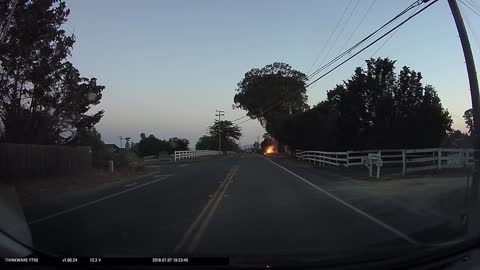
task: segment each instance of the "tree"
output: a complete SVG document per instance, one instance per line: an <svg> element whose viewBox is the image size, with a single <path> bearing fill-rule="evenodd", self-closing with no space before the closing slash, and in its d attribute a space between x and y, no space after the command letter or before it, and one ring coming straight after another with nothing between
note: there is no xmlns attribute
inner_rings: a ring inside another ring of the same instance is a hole
<svg viewBox="0 0 480 270"><path fill-rule="evenodd" d="M240 147L236 141L239 140L242 135L241 130L237 125L235 125L230 121L225 120L223 121L218 121L216 120L213 125L208 128L208 135L205 135L199 138L198 142L196 144L195 149L200 150L218 150L218 146L219 130L222 142L222 151L239 151Z"/></svg>
<svg viewBox="0 0 480 270"><path fill-rule="evenodd" d="M463 116L466 126L468 130L468 135L474 134L473 133L473 110L471 109L469 109L465 111Z"/></svg>
<svg viewBox="0 0 480 270"><path fill-rule="evenodd" d="M254 152L259 152L260 150L260 143L257 141L255 141L252 147Z"/></svg>
<svg viewBox="0 0 480 270"><path fill-rule="evenodd" d="M308 111L298 113L288 118L285 124L283 139L294 148L326 150L337 150L411 148L418 148L437 147L443 143L451 130L452 119L448 111L444 109L434 88L430 85L423 86L421 73L412 70L408 67L403 67L397 76L394 71L395 61L386 58L382 58L366 60L367 68L357 67L352 77L327 92L327 99Z"/></svg>
<svg viewBox="0 0 480 270"><path fill-rule="evenodd" d="M245 76L237 85L236 93L234 97L234 108L240 108L247 111L247 115L253 119L258 119L270 134L279 134L278 130L280 123L284 120L283 116L305 111L308 107L307 103L306 86L307 76L299 71L292 69L290 65L277 62L259 69L255 68L246 73Z"/></svg>
<svg viewBox="0 0 480 270"><path fill-rule="evenodd" d="M167 151L171 154L172 153L174 153L174 151L181 151L188 150L189 141L186 139L179 138L175 137L168 139L169 146L169 150Z"/></svg>
<svg viewBox="0 0 480 270"><path fill-rule="evenodd" d="M198 150L218 150L218 138L213 137L211 136L205 135L201 137L200 137L196 145L195 149Z"/></svg>
<svg viewBox="0 0 480 270"><path fill-rule="evenodd" d="M242 135L240 127L227 120L217 121L216 119L215 124L209 127L209 135L212 137L217 139L217 145L216 149L218 149L218 142L219 132L220 130L220 135L222 142L222 151L236 151L240 148L236 142Z"/></svg>
<svg viewBox="0 0 480 270"><path fill-rule="evenodd" d="M101 138L101 134L94 128L90 128L92 129L82 129L78 130L75 136L69 143L73 145L88 146L90 146L92 150L94 152L101 149L104 145L104 143Z"/></svg>
<svg viewBox="0 0 480 270"><path fill-rule="evenodd" d="M165 151L169 151L170 147L170 143L164 140L161 140L157 138L153 135L149 135L147 138L144 133L140 134L141 139L137 145L137 148L140 155L143 156L157 155L161 152Z"/></svg>
<svg viewBox="0 0 480 270"><path fill-rule="evenodd" d="M82 77L77 69L68 61L75 39L75 35L67 35L61 27L66 21L70 12L63 0L19 0L12 18L12 22L7 30L5 43L0 44L0 121L3 128L1 136L3 141L18 143L27 143L50 144L67 143L73 139L78 131L91 129L102 117L104 112L100 111L92 114L87 114L92 106L100 102L104 86L98 85L96 79ZM0 18L6 18L12 7L6 0L0 4Z"/></svg>
<svg viewBox="0 0 480 270"><path fill-rule="evenodd" d="M442 145L442 147L451 148L472 148L473 146L473 142L472 137L467 134L462 132L459 130L452 130L452 131L448 133L448 137L445 140Z"/></svg>

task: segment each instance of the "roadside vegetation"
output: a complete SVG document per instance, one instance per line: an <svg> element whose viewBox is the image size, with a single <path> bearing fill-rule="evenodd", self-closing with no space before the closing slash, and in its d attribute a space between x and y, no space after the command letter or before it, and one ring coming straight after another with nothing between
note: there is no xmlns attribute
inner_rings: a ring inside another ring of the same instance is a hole
<svg viewBox="0 0 480 270"><path fill-rule="evenodd" d="M289 145L293 149L302 149L332 151L375 149L454 147L469 145L469 132L465 133L458 130L453 130L451 114L444 108L433 85L424 84L422 74L404 65L398 73L395 72L395 61L388 58L366 59L366 67L357 67L351 77L327 91L327 98L311 108L307 105L307 76L283 63L275 63L260 69L253 69L245 74L244 78L239 82L234 99L234 106L246 110L250 119L258 119L267 132L262 143L262 149L274 139L281 144ZM464 116L468 128L472 126L471 111L467 110Z"/></svg>
<svg viewBox="0 0 480 270"><path fill-rule="evenodd" d="M242 135L240 126L234 124L230 121L225 120L219 121L216 120L213 125L208 128L208 134L203 136L199 138L195 148L197 150L219 150L219 133L220 131L221 145L221 151L240 151L240 148L237 142Z"/></svg>

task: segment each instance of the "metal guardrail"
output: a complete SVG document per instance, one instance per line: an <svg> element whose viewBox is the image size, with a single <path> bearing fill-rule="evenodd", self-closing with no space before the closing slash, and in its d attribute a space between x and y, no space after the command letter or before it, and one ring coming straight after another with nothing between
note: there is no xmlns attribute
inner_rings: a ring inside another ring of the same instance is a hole
<svg viewBox="0 0 480 270"><path fill-rule="evenodd" d="M385 164L401 164L402 174L405 175L410 172L432 169L455 168L461 168L473 165L474 159L473 154L475 149L429 148L427 149L394 149L372 150L351 151L339 152L311 151L306 151L296 150L295 155L297 159L310 161L316 164L324 166L340 166L347 167L365 165L369 154L375 154L380 158L382 166Z"/></svg>
<svg viewBox="0 0 480 270"><path fill-rule="evenodd" d="M211 150L189 150L187 151L175 151L174 154L174 160L176 161L178 160L190 158L194 158L199 156L214 155L218 155L222 153L223 152Z"/></svg>

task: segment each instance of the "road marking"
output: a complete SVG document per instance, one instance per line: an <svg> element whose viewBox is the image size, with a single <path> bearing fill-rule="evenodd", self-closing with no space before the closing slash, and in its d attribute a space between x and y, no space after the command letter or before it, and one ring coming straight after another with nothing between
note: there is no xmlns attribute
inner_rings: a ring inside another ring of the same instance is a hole
<svg viewBox="0 0 480 270"><path fill-rule="evenodd" d="M157 179L155 179L149 182L124 190L96 200L77 206L69 209L63 210L53 214L45 216L46 217L39 218L32 221L28 222L29 225L32 225L64 214L80 209L85 207L102 201L119 195L133 190L141 187L155 183L162 180L166 179L168 176L164 176L164 177Z"/></svg>
<svg viewBox="0 0 480 270"><path fill-rule="evenodd" d="M232 168L229 172L226 177L222 182L213 195L209 195L210 199L200 213L189 227L175 248L175 252L179 252L184 246L192 235L196 229L202 221L202 220L208 213L208 212L211 208L211 207L217 200L217 199L221 197L219 195L223 187L227 185L229 181L228 180L233 176L234 170L236 168Z"/></svg>
<svg viewBox="0 0 480 270"><path fill-rule="evenodd" d="M206 205L194 221L189 227L178 244L177 244L175 248L175 252L177 252L183 247L190 236L193 232L194 230L200 222L203 217L206 213L208 209L215 199L217 195L227 181L223 181L219 187L217 189L213 195L209 195L210 198ZM232 173L234 169L230 170L225 179L228 179Z"/></svg>
<svg viewBox="0 0 480 270"><path fill-rule="evenodd" d="M177 167L185 167L189 165L187 164L183 164L181 165Z"/></svg>
<svg viewBox="0 0 480 270"><path fill-rule="evenodd" d="M125 185L126 187L133 186L137 184L137 182L133 182L135 183L132 183Z"/></svg>
<svg viewBox="0 0 480 270"><path fill-rule="evenodd" d="M161 174L159 175L154 175L154 177L161 177L168 176L166 177L171 176L173 175L169 174Z"/></svg>
<svg viewBox="0 0 480 270"><path fill-rule="evenodd" d="M372 216L337 197L328 192L295 173L286 168L279 164L263 156L260 156L267 160L291 174L304 182L314 188L345 206L369 219L375 223L395 234L405 240L414 245L424 245L404 233L389 225Z"/></svg>
<svg viewBox="0 0 480 270"><path fill-rule="evenodd" d="M221 201L224 196L226 191L231 183L231 181L239 169L236 167L231 175L227 181L227 184L225 185L220 193L211 209L208 213L205 219L204 219L197 232L194 236L191 243L187 249L187 253L191 253L195 250L199 243L205 231Z"/></svg>

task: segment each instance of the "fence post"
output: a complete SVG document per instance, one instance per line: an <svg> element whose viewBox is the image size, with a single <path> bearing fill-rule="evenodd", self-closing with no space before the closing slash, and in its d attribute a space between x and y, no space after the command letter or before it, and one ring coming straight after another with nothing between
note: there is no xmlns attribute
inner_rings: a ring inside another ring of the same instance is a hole
<svg viewBox="0 0 480 270"><path fill-rule="evenodd" d="M372 177L373 164L372 160L369 159L368 162L369 173L369 177Z"/></svg>
<svg viewBox="0 0 480 270"><path fill-rule="evenodd" d="M114 164L113 160L109 160L108 162L109 166L109 170L112 174L114 171Z"/></svg>
<svg viewBox="0 0 480 270"><path fill-rule="evenodd" d="M379 179L380 175L380 165L379 167L377 163L376 166L377 164L377 169L376 178Z"/></svg>
<svg viewBox="0 0 480 270"><path fill-rule="evenodd" d="M377 162L376 166L377 164L377 173L376 178L379 179L380 175L380 165L379 167ZM381 150L378 150L378 155L380 161L381 159Z"/></svg>
<svg viewBox="0 0 480 270"><path fill-rule="evenodd" d="M406 151L404 148L402 151L402 176L405 176L406 174Z"/></svg>
<svg viewBox="0 0 480 270"><path fill-rule="evenodd" d="M346 167L349 167L349 152L345 152L347 153L346 157L347 161Z"/></svg>
<svg viewBox="0 0 480 270"><path fill-rule="evenodd" d="M438 151L438 170L442 169L441 168L441 162L442 158L441 151L441 147Z"/></svg>

